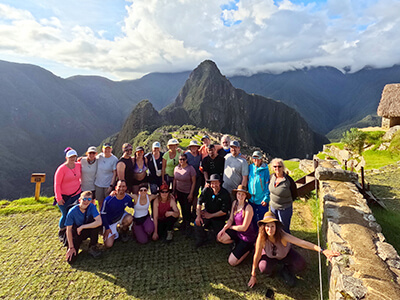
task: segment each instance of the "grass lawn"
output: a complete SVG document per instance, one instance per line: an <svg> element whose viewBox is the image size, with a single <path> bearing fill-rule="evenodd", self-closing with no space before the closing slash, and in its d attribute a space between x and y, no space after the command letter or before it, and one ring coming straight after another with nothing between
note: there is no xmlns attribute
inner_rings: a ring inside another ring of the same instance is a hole
<svg viewBox="0 0 400 300"><path fill-rule="evenodd" d="M365 169L378 169L389 164L391 164L395 163L400 160L400 155L398 154L391 153L390 151L386 150L379 151L377 150L368 150L363 152L363 156L366 162L366 166Z"/></svg>
<svg viewBox="0 0 400 300"><path fill-rule="evenodd" d="M176 230L173 243L151 242L146 245L139 245L133 240L126 243L117 242L112 249L105 251L102 259L94 260L84 250L73 267L65 262L66 249L62 247L57 238L57 224L60 214L56 209L36 210L29 212L14 213L8 215L0 214L0 271L2 282L0 289L0 298L19 299L45 298L50 299L76 299L80 298L103 299L263 299L267 287L275 290L275 299L319 299L319 289L317 252L299 249L309 263L307 270L299 279L298 286L289 289L280 279L259 275L256 287L252 289L246 288L250 276L252 257L248 257L242 264L236 267L229 266L227 262L230 247L226 245L214 244L195 249L193 245L194 241L186 238ZM312 204L296 200L292 224L292 234L316 243L316 231L310 207ZM0 211L8 207L2 201ZM87 242L82 247L87 250ZM325 294L328 287L325 282Z"/></svg>

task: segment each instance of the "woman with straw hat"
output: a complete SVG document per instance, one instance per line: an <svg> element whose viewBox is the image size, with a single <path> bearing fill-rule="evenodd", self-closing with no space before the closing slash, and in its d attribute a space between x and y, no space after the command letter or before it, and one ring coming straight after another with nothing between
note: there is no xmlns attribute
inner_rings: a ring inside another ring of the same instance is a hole
<svg viewBox="0 0 400 300"><path fill-rule="evenodd" d="M256 239L257 235L256 231L252 223L253 213L252 205L248 205L248 200L251 196L243 186L239 184L238 188L233 190L232 193L235 199L232 205L230 217L223 229L218 233L217 238L218 241L224 244L230 244L234 243L235 245L228 259L228 263L233 266L240 264L248 255L250 251L254 248L254 243Z"/></svg>
<svg viewBox="0 0 400 300"><path fill-rule="evenodd" d="M179 163L179 154L181 154L182 150L178 148L179 144L178 140L174 138L173 138L169 140L167 144L168 150L163 156L162 169L162 183L166 183L169 187L172 182L173 182L174 176L174 169Z"/></svg>
<svg viewBox="0 0 400 300"><path fill-rule="evenodd" d="M282 229L282 223L277 219L273 213L269 211L265 214L263 219L258 222L259 229L252 266L251 277L248 283L248 287L253 287L256 283L256 269L259 268L260 272L271 276L279 270L281 275L286 283L290 286L294 286L296 281L295 274L305 269L306 263L303 257L290 246L294 244L305 249L313 250L322 253L330 260L334 257L341 254L331 250L326 250L321 247L309 242L293 236Z"/></svg>

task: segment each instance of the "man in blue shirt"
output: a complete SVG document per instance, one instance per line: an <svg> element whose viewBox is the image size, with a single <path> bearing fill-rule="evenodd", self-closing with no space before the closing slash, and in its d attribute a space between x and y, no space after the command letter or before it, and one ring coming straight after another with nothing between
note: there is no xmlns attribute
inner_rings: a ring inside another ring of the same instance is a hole
<svg viewBox="0 0 400 300"><path fill-rule="evenodd" d="M124 210L127 206L133 208L133 202L131 197L126 193L127 187L125 180L118 180L115 190L116 191L115 196L109 196L104 200L103 205L101 209L101 218L103 223L104 229L103 237L104 245L108 248L112 247L115 240L119 238L119 234L116 227L120 227L122 241L125 242L129 240L128 232L129 228L133 221L133 216Z"/></svg>
<svg viewBox="0 0 400 300"><path fill-rule="evenodd" d="M68 249L66 255L67 262L71 264L75 262L76 260L81 243L88 238L90 238L89 250L89 254L96 258L100 256L101 254L97 247L98 238L98 234L102 224L101 218L95 206L92 202L93 198L92 197L93 195L91 191L85 191L81 193L79 200L79 204L73 207L67 214L65 223L66 227L66 232L68 244Z"/></svg>

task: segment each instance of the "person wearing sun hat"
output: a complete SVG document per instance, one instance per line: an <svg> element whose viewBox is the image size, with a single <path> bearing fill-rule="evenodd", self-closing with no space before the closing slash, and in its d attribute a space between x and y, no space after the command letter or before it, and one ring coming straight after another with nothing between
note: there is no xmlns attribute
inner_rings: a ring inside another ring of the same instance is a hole
<svg viewBox="0 0 400 300"><path fill-rule="evenodd" d="M196 173L196 179L195 188L194 190L192 202L190 203L192 212L192 217L194 221L196 214L197 198L198 200L198 198L200 187L203 188L205 183L203 174L200 169L200 167L202 159L201 155L199 151L200 146L196 140L191 140L188 146L189 151L188 149L185 153L187 157L187 163L193 167L195 169Z"/></svg>
<svg viewBox="0 0 400 300"><path fill-rule="evenodd" d="M251 205L249 205L248 200L251 196L245 188L241 185L232 191L233 196L235 200L232 204L232 208L229 219L223 229L218 233L217 238L218 241L224 244L229 244L236 243L228 259L228 263L233 266L240 264L248 255L254 247L254 242L256 241L257 233L254 224L252 223L253 215L253 210Z"/></svg>
<svg viewBox="0 0 400 300"><path fill-rule="evenodd" d="M148 171L149 169L148 180L150 185L150 189L152 194L157 194L159 186L161 186L162 182L162 176L161 178L162 170L162 162L164 153L160 151L161 147L160 143L156 141L152 145L152 151L146 154L144 158L147 158L148 164Z"/></svg>
<svg viewBox="0 0 400 300"><path fill-rule="evenodd" d="M296 274L305 269L306 263L303 257L291 247L291 243L305 249L313 250L324 254L330 261L334 257L340 255L338 251L325 250L321 247L309 242L293 236L283 230L283 225L271 211L267 211L262 220L258 221L259 230L254 253L251 275L248 286L253 287L256 283L256 269L259 268L260 272L272 277L280 268L280 274L288 286L294 286L296 282Z"/></svg>
<svg viewBox="0 0 400 300"><path fill-rule="evenodd" d="M162 168L162 179L163 183L165 183L169 186L172 184L174 175L174 171L175 167L179 164L179 156L182 152L182 150L178 148L179 144L178 140L174 138L172 138L167 142L168 151L164 153L163 157Z"/></svg>
<svg viewBox="0 0 400 300"><path fill-rule="evenodd" d="M101 209L104 200L114 188L116 181L116 173L118 158L112 154L112 145L107 142L103 144L102 153L97 155L97 168L95 182L95 189L96 199L98 202L99 209Z"/></svg>
<svg viewBox="0 0 400 300"><path fill-rule="evenodd" d="M253 222L255 226L258 221L262 219L264 215L269 209L269 198L270 194L268 185L270 177L269 172L268 165L262 161L263 156L260 151L254 151L252 157L253 164L249 164L249 175L248 184L249 192L251 195L249 202L253 208L254 212Z"/></svg>

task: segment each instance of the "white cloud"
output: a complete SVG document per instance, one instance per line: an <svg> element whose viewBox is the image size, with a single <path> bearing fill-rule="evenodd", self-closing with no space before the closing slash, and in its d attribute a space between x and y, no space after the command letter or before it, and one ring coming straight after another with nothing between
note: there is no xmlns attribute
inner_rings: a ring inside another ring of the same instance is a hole
<svg viewBox="0 0 400 300"><path fill-rule="evenodd" d="M29 57L57 63L74 69L90 69L94 73L109 74L109 77L124 79L150 72L172 72L192 69L205 59L213 59L225 74L246 73L269 71L279 72L297 67L327 65L342 68L349 66L355 71L367 65L386 67L400 62L400 55L397 47L400 41L400 0L369 0L360 2L355 0L328 0L326 4L294 4L288 0L284 0L276 3L272 0L256 0L240 1L229 9L230 0L135 0L126 2L125 15L119 16L120 32L111 37L104 25L95 25L93 20L67 20L60 15L61 8L57 8L57 2L51 1L53 15L36 17L34 12L0 4L0 55L6 57ZM100 11L93 11L87 15L101 19ZM95 2L90 2L91 9L96 9ZM107 10L112 6L109 0Z"/></svg>

